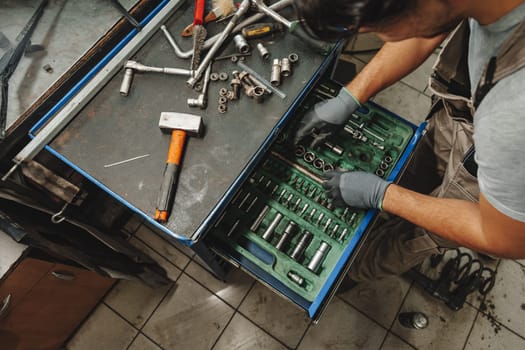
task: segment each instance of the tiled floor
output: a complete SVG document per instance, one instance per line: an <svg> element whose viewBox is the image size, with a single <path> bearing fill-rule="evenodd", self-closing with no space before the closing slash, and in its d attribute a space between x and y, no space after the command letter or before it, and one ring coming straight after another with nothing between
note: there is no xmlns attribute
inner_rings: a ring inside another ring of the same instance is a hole
<svg viewBox="0 0 525 350"><path fill-rule="evenodd" d="M318 324L313 324L303 312L239 270L233 269L226 284L214 278L187 254L140 226L131 242L145 250L163 266L175 283L154 291L134 281L120 281L69 342L67 346L68 350L182 349L398 349L525 349L525 265L523 261L497 261L492 264L498 269L496 286L484 299L473 295L460 311L454 312L407 279L394 277L380 281L360 284L356 288L335 297ZM427 77L432 66L433 57L418 70L374 98L376 102L416 123L423 121L431 99L425 91ZM429 326L422 330L406 329L397 322L398 312L419 311L429 316ZM356 49L370 48L381 44L369 36L357 42ZM356 62L360 68L369 55L345 58Z"/></svg>

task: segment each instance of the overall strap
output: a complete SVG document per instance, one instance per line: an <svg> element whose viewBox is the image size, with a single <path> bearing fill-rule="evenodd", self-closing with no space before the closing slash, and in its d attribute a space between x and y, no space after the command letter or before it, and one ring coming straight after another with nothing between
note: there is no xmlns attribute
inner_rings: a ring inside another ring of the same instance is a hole
<svg viewBox="0 0 525 350"><path fill-rule="evenodd" d="M501 80L519 70L525 66L525 21L523 21L507 40L502 45L497 55L492 57L489 61L482 75L474 96L474 107L477 108L483 99L494 86Z"/></svg>

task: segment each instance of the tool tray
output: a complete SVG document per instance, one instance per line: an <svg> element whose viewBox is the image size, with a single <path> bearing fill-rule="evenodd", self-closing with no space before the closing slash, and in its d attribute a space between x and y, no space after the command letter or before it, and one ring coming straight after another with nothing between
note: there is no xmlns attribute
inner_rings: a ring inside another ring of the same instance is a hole
<svg viewBox="0 0 525 350"><path fill-rule="evenodd" d="M325 82L317 85L300 107L290 123L277 137L275 143L236 194L228 207L211 230L207 241L224 257L236 263L308 311L313 318L316 314L319 305L339 282L373 218L377 211L334 206L321 186L323 172L334 170L358 170L374 173L382 178L394 181L405 163L420 133L413 125L375 104L369 102L353 114L343 130L329 139L327 143L315 149L307 148L308 140L302 145L294 146L292 140L297 121L316 103L335 95L340 88L334 82ZM302 244L305 234L308 239Z"/></svg>

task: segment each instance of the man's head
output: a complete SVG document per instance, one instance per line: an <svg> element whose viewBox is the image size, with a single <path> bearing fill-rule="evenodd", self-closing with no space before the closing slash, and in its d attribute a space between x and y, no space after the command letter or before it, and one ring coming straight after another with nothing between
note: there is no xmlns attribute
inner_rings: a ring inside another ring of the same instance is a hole
<svg viewBox="0 0 525 350"><path fill-rule="evenodd" d="M412 37L431 37L449 31L455 27L463 17L457 0L333 0L329 1L323 0L294 0L300 17L310 31L322 39L333 39L353 35L358 31L365 32L376 32L384 41L397 41Z"/></svg>

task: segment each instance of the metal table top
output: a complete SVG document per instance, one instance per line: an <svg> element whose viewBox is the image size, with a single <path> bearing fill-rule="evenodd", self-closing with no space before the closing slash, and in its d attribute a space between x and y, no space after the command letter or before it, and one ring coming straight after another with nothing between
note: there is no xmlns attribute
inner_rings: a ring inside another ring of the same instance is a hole
<svg viewBox="0 0 525 350"><path fill-rule="evenodd" d="M205 132L202 138L189 138L187 142L173 208L167 227L172 232L190 238L264 142L272 130L323 62L324 57L309 50L301 41L289 34L284 33L263 39L273 58L287 57L293 51L300 57L292 76L284 78L280 88L288 95L284 100L273 94L260 104L244 95L237 101L229 101L226 114L220 114L217 109L218 92L221 87L229 88L229 81L210 82L207 110L188 108L186 98L196 98L198 93L185 86L186 77L148 73L135 75L129 96L125 97L118 94L124 71L117 74L86 106L50 145L70 161L102 183L113 192L149 217L153 216L169 144L170 136L162 133L158 126L160 112L180 112L202 115L205 126ZM160 30L132 59L151 66L189 68L189 61L177 58ZM186 4L179 9L166 24L172 34L184 51L192 48L192 40L181 38L179 34L185 26L192 21L193 7ZM244 62L269 80L272 60L264 61L255 50L255 42L250 42L254 53ZM228 72L230 78L232 70L240 70L232 61L225 60L214 63L212 72ZM109 164L143 155L148 156L119 165L104 167ZM228 54L236 50L230 42L219 54ZM209 33L217 32L223 25L208 25Z"/></svg>

